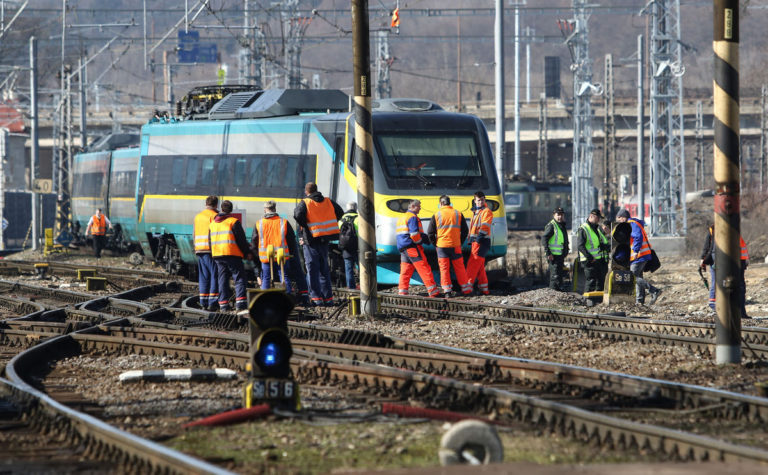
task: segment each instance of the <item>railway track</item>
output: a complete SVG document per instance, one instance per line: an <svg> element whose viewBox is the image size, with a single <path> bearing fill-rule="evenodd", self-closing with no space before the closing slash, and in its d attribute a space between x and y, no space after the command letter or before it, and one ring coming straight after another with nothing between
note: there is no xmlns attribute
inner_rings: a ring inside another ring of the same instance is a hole
<svg viewBox="0 0 768 475"><path fill-rule="evenodd" d="M588 411L575 406L596 400L610 403L612 411L626 411L634 400L650 410L674 409L705 414L713 420L746 421L763 424L768 414L766 399L697 387L541 362L533 362L407 340L356 330L343 330L292 321L290 328L297 354L293 370L303 384L322 386L331 385L391 399L417 400L424 404L487 415L492 414L499 420L533 422L579 439L589 440L619 449L632 448L651 450L670 457L695 460L729 460L742 459L768 461L768 452L715 439ZM177 296L151 304L141 303L160 293L179 293L179 284L168 284L152 289L141 289L113 296L82 301L63 309L45 310L34 306L35 323L28 317L4 322L3 336L17 329L17 339L37 334L42 342L22 355L43 354L57 358L79 354L117 355L139 353L176 356L195 363L241 369L248 357L244 322L232 315L211 313L190 308ZM684 324L685 330L675 328L675 324L613 316L591 315L518 307L479 304L475 302L410 298L394 302L384 295L384 308L401 313L412 307L419 317L471 319L486 324L536 324L539 317L547 324L563 324L566 331L612 330L637 332L641 323L657 325L652 341L702 330L706 325ZM11 380L5 392L36 390L32 383L24 380ZM8 373L34 374L41 361L21 363ZM113 438L105 450L122 453L112 460L131 460L138 455L124 455ZM565 398L546 399L549 394L576 394L564 404ZM26 305L35 304L18 298L7 305ZM156 470L157 462L141 461L148 470ZM226 330L226 334L212 332L207 329ZM174 307L163 306L172 299Z"/></svg>
<svg viewBox="0 0 768 475"><path fill-rule="evenodd" d="M550 334L583 334L596 338L644 343L685 346L701 354L713 356L716 349L714 324L670 321L602 314L590 314L551 309L537 308L455 299L434 299L412 295L406 296L379 293L381 300L381 309L393 313L416 318L465 320L475 322L479 325L489 325L510 324ZM768 359L768 328L758 327L742 327L742 351L745 356L761 360ZM356 293L346 289L334 289L336 295L341 301Z"/></svg>

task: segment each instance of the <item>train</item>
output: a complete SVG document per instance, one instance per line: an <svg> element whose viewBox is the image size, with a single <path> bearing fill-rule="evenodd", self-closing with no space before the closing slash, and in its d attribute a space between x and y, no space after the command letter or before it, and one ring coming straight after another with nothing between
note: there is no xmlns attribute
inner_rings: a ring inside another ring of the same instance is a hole
<svg viewBox="0 0 768 475"><path fill-rule="evenodd" d="M339 90L306 90L282 89L262 90L234 89L225 94L210 88L190 92L176 112L183 119L154 121L142 126L138 145L106 152L89 150L74 157L73 226L83 229L96 207L104 208L120 236L115 245L136 248L165 266L169 272L194 271L193 218L204 206L205 196L214 195L232 201L249 238L255 222L262 217L263 201L276 200L278 213L293 222L293 209L302 198L305 182L316 182L320 191L344 207L347 202L357 201L357 147L355 141L355 121L348 96ZM371 118L374 135L374 204L376 224L378 283L397 284L400 256L396 246L395 230L397 219L404 214L411 199L418 198L422 203L420 216L425 225L438 208L439 196L449 194L454 207L470 220L474 191L483 190L494 216L488 260L506 255L507 229L502 192L495 171L491 146L483 122L475 116L446 111L432 101L417 99L385 99L373 101ZM435 260L435 247L427 245L426 252Z"/></svg>
<svg viewBox="0 0 768 475"><path fill-rule="evenodd" d="M525 181L509 181L504 188L504 202L506 213L507 226L511 230L543 230L545 226L552 218L554 208L562 207L569 219L571 214L572 206L571 184L567 183L549 183Z"/></svg>

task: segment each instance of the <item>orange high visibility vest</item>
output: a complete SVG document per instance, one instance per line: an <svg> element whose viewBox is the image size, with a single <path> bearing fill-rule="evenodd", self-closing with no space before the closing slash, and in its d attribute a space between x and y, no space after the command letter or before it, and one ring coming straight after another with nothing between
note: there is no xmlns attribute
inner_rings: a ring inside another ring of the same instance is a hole
<svg viewBox="0 0 768 475"><path fill-rule="evenodd" d="M435 215L437 230L437 247L455 247L461 245L461 229L460 224L461 214L450 206L442 206Z"/></svg>
<svg viewBox="0 0 768 475"><path fill-rule="evenodd" d="M416 214L411 211L407 211L404 215L398 218L396 230L396 234L405 234L409 236L413 243L418 244L422 244L421 239L421 234L423 233L423 229L421 221ZM418 229L416 233L410 233L408 227L408 223L410 219L415 217L418 224Z"/></svg>
<svg viewBox="0 0 768 475"><path fill-rule="evenodd" d="M748 250L745 242L741 236L740 237L740 260L745 261L749 260ZM709 230L710 235L713 236L713 227L710 226L708 230ZM714 245L713 247L713 260L714 258Z"/></svg>
<svg viewBox="0 0 768 475"><path fill-rule="evenodd" d="M217 213L216 211L209 209L205 209L196 215L194 219L194 247L195 253L210 253L210 246L208 232L209 232L210 224Z"/></svg>
<svg viewBox="0 0 768 475"><path fill-rule="evenodd" d="M339 234L339 229L334 207L330 199L326 197L322 202L317 202L309 198L302 199L307 206L307 226L313 238L324 236L334 236Z"/></svg>
<svg viewBox="0 0 768 475"><path fill-rule="evenodd" d="M275 252L283 248L286 258L289 258L286 236L287 226L287 221L279 216L271 216L273 217L260 219L258 223L259 243L259 258L262 263L269 263L269 257L267 253L267 249L269 245L273 246Z"/></svg>
<svg viewBox="0 0 768 475"><path fill-rule="evenodd" d="M493 212L488 207L484 207L478 210L477 209L471 220L469 231L470 238L477 238L480 234L485 237L489 237L491 232L491 227L493 219Z"/></svg>
<svg viewBox="0 0 768 475"><path fill-rule="evenodd" d="M634 238L630 237L630 248L632 249L630 259L630 261L634 261L638 258L651 254L651 247L646 233L642 224L635 219L631 217L630 221L634 221L639 227L641 231L643 240L642 244L639 252L635 253L633 246L633 239Z"/></svg>
<svg viewBox="0 0 768 475"><path fill-rule="evenodd" d="M102 236L106 234L106 219L104 215L98 216L94 214L92 218L93 220L90 229L91 234L95 236Z"/></svg>
<svg viewBox="0 0 768 475"><path fill-rule="evenodd" d="M239 222L238 218L230 217L220 222L213 221L210 223L211 249L212 257L233 256L244 257L242 252L236 242L233 230L234 223Z"/></svg>

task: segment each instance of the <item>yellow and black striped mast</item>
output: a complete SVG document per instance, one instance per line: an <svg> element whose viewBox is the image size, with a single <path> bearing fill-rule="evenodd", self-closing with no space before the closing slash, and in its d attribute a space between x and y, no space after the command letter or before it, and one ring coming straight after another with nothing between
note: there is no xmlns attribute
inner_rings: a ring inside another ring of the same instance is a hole
<svg viewBox="0 0 768 475"><path fill-rule="evenodd" d="M354 89L355 141L357 162L358 209L359 215L358 240L361 314L371 316L377 313L376 239L375 230L373 151L371 104L370 55L368 0L352 0L353 60Z"/></svg>
<svg viewBox="0 0 768 475"><path fill-rule="evenodd" d="M739 291L741 275L740 268L740 229L739 110L739 43L738 0L714 0L714 113L715 119L714 176L716 187L714 199L715 274L716 296L716 362L720 364L740 362L741 313Z"/></svg>

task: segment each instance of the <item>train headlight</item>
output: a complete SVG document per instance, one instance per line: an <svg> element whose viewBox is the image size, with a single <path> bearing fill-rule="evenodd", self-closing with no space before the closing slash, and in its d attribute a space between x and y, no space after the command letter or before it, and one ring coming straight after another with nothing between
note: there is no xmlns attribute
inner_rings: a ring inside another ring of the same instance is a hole
<svg viewBox="0 0 768 475"><path fill-rule="evenodd" d="M494 200L486 200L486 203L488 207L491 211L497 211L500 207L500 203Z"/></svg>
<svg viewBox="0 0 768 475"><path fill-rule="evenodd" d="M397 212L404 213L408 210L408 206L411 201L410 199L396 199L387 201L386 206L391 210Z"/></svg>

